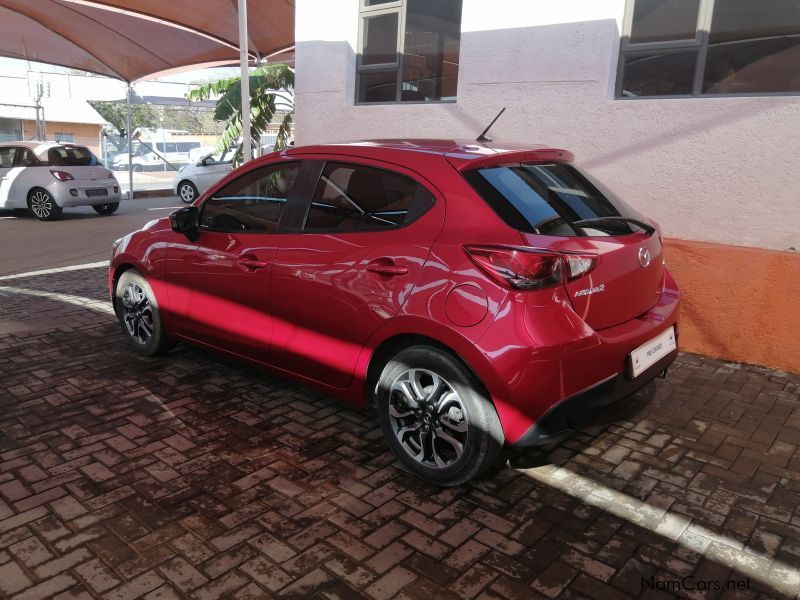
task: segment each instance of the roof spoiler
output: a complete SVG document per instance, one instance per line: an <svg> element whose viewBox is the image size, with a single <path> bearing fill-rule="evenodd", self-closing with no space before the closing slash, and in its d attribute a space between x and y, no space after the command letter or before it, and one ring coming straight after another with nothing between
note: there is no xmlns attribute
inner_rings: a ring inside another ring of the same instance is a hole
<svg viewBox="0 0 800 600"><path fill-rule="evenodd" d="M569 151L558 149L542 149L538 150L529 150L502 152L469 159L454 165L458 171L462 172L491 167L511 165L546 163L552 162L569 163L574 161L574 155ZM463 155L448 155L454 158L463 158Z"/></svg>

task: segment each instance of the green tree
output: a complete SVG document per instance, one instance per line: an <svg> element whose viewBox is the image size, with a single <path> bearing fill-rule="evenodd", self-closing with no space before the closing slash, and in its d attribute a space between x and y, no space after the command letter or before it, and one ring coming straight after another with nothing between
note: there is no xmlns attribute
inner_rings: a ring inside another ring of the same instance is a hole
<svg viewBox="0 0 800 600"><path fill-rule="evenodd" d="M99 101L90 101L89 104L124 137L126 135L127 123L127 107L126 103ZM160 126L159 118L160 116L152 105L144 104L135 104L131 106L132 112L132 124L134 128L139 127L151 128Z"/></svg>
<svg viewBox="0 0 800 600"><path fill-rule="evenodd" d="M291 68L284 64L273 64L259 67L250 73L251 136L253 147L259 147L262 134L266 133L276 114L276 94L283 92L291 93L294 87L294 73ZM186 95L189 100L198 101L217 97L214 120L228 123L218 141L217 150L223 151L238 143L243 131L242 117L240 77L234 77L205 84ZM290 136L293 119L293 111L286 112L281 120L274 149L280 150L286 147ZM240 147L234 159L235 164L242 164L242 148Z"/></svg>

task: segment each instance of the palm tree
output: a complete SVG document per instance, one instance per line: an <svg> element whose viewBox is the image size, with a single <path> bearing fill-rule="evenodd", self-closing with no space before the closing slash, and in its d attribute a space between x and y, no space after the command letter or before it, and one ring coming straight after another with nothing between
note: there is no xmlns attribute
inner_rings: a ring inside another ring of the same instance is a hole
<svg viewBox="0 0 800 600"><path fill-rule="evenodd" d="M281 150L287 146L293 121L293 109L291 95L294 85L294 73L291 68L284 64L271 64L259 67L251 72L250 79L251 135L253 147L259 148L262 134L266 132L276 113L276 99L289 104L290 107L280 124L274 149ZM242 136L242 111L240 77L236 77L208 83L190 92L186 96L191 102L217 97L214 117L215 121L228 123L217 144L217 150L222 152L238 143ZM234 164L239 165L243 161L241 145L234 158Z"/></svg>

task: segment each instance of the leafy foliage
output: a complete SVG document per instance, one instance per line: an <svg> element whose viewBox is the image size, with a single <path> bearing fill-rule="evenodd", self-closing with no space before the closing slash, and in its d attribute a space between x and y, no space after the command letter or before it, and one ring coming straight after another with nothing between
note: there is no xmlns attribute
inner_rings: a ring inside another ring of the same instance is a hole
<svg viewBox="0 0 800 600"><path fill-rule="evenodd" d="M250 73L251 136L253 147L259 147L262 134L266 133L277 113L276 102L276 92L283 91L291 92L294 87L294 72L286 64L273 64L259 67ZM214 120L228 123L218 141L217 150L223 151L237 144L241 138L243 128L242 119L240 78L236 77L208 83L192 91L186 96L190 100L198 101L216 97L217 101L214 116ZM283 117L279 126L278 134L274 149L279 151L288 145L293 119L293 112L289 110ZM243 151L240 146L234 159L234 164L241 164Z"/></svg>
<svg viewBox="0 0 800 600"><path fill-rule="evenodd" d="M90 105L123 136L126 134L127 124L127 103L100 101L89 101ZM160 116L153 106L146 104L135 104L131 106L132 112L132 122L134 128L139 127L152 128L160 126L159 119Z"/></svg>

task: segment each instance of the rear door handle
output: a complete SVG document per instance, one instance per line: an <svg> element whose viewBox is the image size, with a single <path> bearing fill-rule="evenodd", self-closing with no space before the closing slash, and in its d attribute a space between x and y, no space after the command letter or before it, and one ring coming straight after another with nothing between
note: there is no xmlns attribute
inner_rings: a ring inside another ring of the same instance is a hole
<svg viewBox="0 0 800 600"><path fill-rule="evenodd" d="M265 268L270 264L266 261L260 260L254 257L250 256L243 256L238 259L238 264L242 267L248 270L256 270Z"/></svg>
<svg viewBox="0 0 800 600"><path fill-rule="evenodd" d="M394 276L407 274L409 270L407 267L397 265L390 259L377 259L367 264L366 268L368 271L387 276Z"/></svg>

